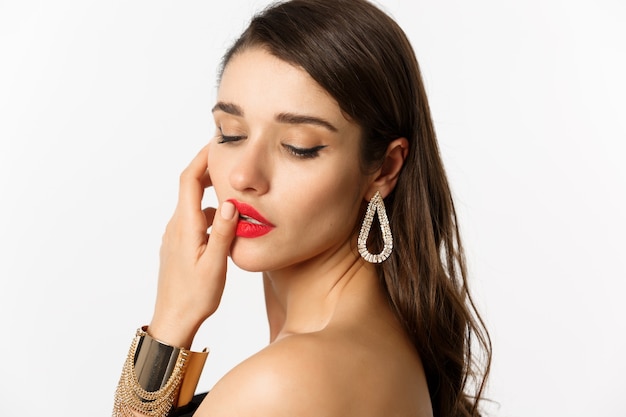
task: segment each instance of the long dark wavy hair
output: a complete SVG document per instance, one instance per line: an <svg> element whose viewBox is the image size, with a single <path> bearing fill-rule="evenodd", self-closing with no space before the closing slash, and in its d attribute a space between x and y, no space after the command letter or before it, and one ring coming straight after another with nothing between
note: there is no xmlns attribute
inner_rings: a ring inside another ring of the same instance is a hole
<svg viewBox="0 0 626 417"><path fill-rule="evenodd" d="M409 142L409 152L394 191L384 199L394 239L394 252L377 270L390 302L423 361L435 417L480 416L478 406L483 394L491 360L491 344L489 336L469 293L466 266L452 197L440 155L429 107L415 54L405 34L393 19L366 0L293 0L274 4L255 16L248 27L225 55L220 73L235 54L251 47L262 47L278 58L303 69L337 101L342 111L361 126L364 132L360 158L364 171L370 172L381 165L387 146L393 140L404 136Z"/></svg>

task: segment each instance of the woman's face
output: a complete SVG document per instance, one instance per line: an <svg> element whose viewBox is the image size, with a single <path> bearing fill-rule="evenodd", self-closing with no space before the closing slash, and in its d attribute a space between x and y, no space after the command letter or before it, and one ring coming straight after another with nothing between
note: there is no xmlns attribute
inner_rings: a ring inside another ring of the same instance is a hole
<svg viewBox="0 0 626 417"><path fill-rule="evenodd" d="M249 217L241 218L231 252L232 259L241 268L252 271L270 271L297 265L314 258L321 259L338 251L355 246L351 241L367 185L367 177L362 174L359 166L360 127L344 117L336 101L303 70L278 59L261 48L252 48L236 54L225 68L218 92L217 103L213 110L217 135L211 140L208 160L209 172L219 201L233 200L241 213Z"/></svg>

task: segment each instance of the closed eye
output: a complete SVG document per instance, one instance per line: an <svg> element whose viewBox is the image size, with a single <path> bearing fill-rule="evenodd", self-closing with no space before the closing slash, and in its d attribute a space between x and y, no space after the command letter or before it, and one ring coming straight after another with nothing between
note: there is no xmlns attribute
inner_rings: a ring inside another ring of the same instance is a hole
<svg viewBox="0 0 626 417"><path fill-rule="evenodd" d="M223 133L221 127L220 130L220 134L218 135L219 139L218 143L223 143L236 142L246 138L246 136L242 135L226 135Z"/></svg>
<svg viewBox="0 0 626 417"><path fill-rule="evenodd" d="M283 146L288 152L297 157L303 159L310 159L319 156L319 151L327 147L327 145L321 145L310 148L302 148L287 144L283 144Z"/></svg>
<svg viewBox="0 0 626 417"><path fill-rule="evenodd" d="M236 142L240 140L245 139L245 136L235 136L219 135L220 139L218 143L225 143L232 142Z"/></svg>

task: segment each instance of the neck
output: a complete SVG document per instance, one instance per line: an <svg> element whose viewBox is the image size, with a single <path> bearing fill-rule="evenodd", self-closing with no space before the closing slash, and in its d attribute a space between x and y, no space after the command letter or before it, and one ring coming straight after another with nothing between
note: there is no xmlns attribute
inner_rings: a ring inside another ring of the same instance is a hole
<svg viewBox="0 0 626 417"><path fill-rule="evenodd" d="M382 299L382 294L375 266L366 262L348 245L344 245L338 250L330 251L328 255L323 255L288 268L264 273L266 297L270 325L271 339L279 339L291 334L316 332L327 327L340 308ZM279 323L273 322L272 317L277 315L270 309L280 309L282 318Z"/></svg>

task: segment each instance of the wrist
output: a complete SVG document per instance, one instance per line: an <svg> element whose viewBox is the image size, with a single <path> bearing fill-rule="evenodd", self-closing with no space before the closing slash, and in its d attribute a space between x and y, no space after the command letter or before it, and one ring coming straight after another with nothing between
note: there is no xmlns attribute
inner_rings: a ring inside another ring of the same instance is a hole
<svg viewBox="0 0 626 417"><path fill-rule="evenodd" d="M179 347L185 349L190 349L194 338L201 324L187 324L182 321L174 319L166 319L159 316L155 315L147 328L147 333L152 337L168 345Z"/></svg>

